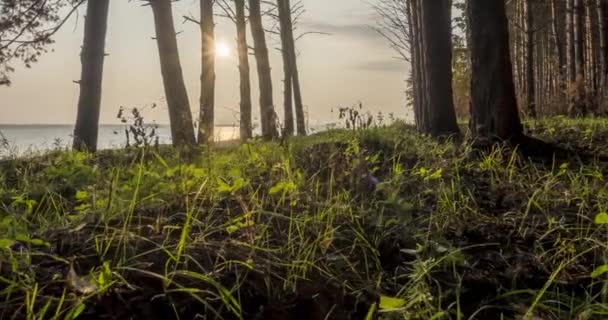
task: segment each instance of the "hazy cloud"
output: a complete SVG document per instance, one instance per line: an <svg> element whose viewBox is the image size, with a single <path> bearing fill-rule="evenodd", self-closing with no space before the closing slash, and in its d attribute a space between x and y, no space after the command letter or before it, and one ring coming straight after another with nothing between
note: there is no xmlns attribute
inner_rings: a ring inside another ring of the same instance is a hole
<svg viewBox="0 0 608 320"><path fill-rule="evenodd" d="M355 66L356 69L368 71L396 72L405 74L407 65L404 61L394 58L387 58L389 59L372 60L361 63Z"/></svg>
<svg viewBox="0 0 608 320"><path fill-rule="evenodd" d="M338 24L315 22L302 22L304 29L308 32L321 32L330 34L336 36L344 36L372 41L383 41L382 36L369 24Z"/></svg>

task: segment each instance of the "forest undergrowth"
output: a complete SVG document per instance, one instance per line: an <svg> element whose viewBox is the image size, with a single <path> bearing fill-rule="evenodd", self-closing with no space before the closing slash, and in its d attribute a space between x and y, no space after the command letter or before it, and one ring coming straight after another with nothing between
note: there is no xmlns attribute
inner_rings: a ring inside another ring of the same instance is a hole
<svg viewBox="0 0 608 320"><path fill-rule="evenodd" d="M240 146L207 148L196 152L177 152L165 147L102 151L95 155L60 150L32 157L7 157L0 162L0 319L521 319L608 319L608 161L608 120L557 118L527 123L527 134L569 150L562 154L528 154L505 144L478 151L471 143L440 142L417 134L414 128L402 123L362 130L335 130L275 143L253 141Z"/></svg>

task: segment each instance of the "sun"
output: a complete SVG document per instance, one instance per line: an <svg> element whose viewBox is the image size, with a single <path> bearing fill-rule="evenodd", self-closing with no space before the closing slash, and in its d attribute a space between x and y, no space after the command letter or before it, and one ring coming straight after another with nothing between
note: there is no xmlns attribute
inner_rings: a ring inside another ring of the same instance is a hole
<svg viewBox="0 0 608 320"><path fill-rule="evenodd" d="M221 42L216 42L215 47L215 52L216 56L223 58L225 58L230 57L231 53L231 50L229 46L224 42L219 41Z"/></svg>

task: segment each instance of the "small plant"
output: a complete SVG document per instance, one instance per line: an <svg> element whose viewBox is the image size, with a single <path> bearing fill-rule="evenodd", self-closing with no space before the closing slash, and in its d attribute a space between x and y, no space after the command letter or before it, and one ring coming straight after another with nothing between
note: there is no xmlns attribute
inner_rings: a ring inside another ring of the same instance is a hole
<svg viewBox="0 0 608 320"><path fill-rule="evenodd" d="M6 138L4 134L0 131L0 158L14 158L16 157L18 153L16 147L11 145L10 141Z"/></svg>
<svg viewBox="0 0 608 320"><path fill-rule="evenodd" d="M344 127L353 131L384 127L393 123L395 123L396 119L393 113L384 114L381 110L375 115L368 111L364 112L362 103L357 103L359 104L349 107L338 107L339 119L344 122ZM337 125L333 123L328 125L328 129L333 129Z"/></svg>
<svg viewBox="0 0 608 320"><path fill-rule="evenodd" d="M361 130L370 128L376 125L375 122L374 116L368 112L363 112L363 106L361 102L358 105L350 107L342 107L338 108L339 112L339 119L344 121L345 127L348 129L357 130Z"/></svg>
<svg viewBox="0 0 608 320"><path fill-rule="evenodd" d="M120 106L117 117L121 122L127 126L124 130L126 141L126 147L145 148L152 146L158 147L159 145L158 125L156 123L146 124L142 112L145 108L141 109L135 108L127 108ZM151 108L155 108L157 104L153 103ZM116 130L114 134L119 134Z"/></svg>

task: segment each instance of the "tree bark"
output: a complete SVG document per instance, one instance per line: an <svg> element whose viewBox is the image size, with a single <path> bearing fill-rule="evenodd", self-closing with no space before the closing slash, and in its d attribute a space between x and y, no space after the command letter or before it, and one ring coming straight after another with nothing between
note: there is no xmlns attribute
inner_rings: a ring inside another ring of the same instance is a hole
<svg viewBox="0 0 608 320"><path fill-rule="evenodd" d="M288 34L291 28L287 21L291 19L290 14L290 9L286 0L277 0L277 4L280 27L281 44L282 46L281 50L283 61L284 85L284 118L283 135L288 136L293 136L295 129L295 125L293 109L293 74L290 50L291 43Z"/></svg>
<svg viewBox="0 0 608 320"><path fill-rule="evenodd" d="M174 146L191 146L196 144L196 141L188 96L183 77L174 24L173 17L171 0L150 0L155 22L156 39L159 51L160 63L166 98L169 111L172 138Z"/></svg>
<svg viewBox="0 0 608 320"><path fill-rule="evenodd" d="M419 106L417 116L417 123L416 123L418 131L423 132L430 132L430 124L428 112L428 104L426 92L428 87L426 79L427 76L424 49L424 44L425 40L423 36L422 13L422 2L425 0L413 0L412 5L412 9L414 13L414 24L417 28L415 33L417 46L416 46L418 57L418 61L417 65L419 77L419 85L418 89L419 99Z"/></svg>
<svg viewBox="0 0 608 320"><path fill-rule="evenodd" d="M604 95L608 94L607 90L608 84L608 0L599 0L598 3L597 13L599 22L600 38L600 53L602 64L602 87L604 91Z"/></svg>
<svg viewBox="0 0 608 320"><path fill-rule="evenodd" d="M426 98L428 103L429 125L426 132L434 137L458 135L460 134L456 119L453 100L452 75L452 39L451 0L423 0L422 4L422 30L424 41L423 48L425 60L426 82Z"/></svg>
<svg viewBox="0 0 608 320"><path fill-rule="evenodd" d="M587 112L585 87L586 83L585 64L585 36L584 28L585 30L584 17L585 11L584 0L575 0L573 10L574 34L575 64L575 85L576 91L574 99L571 100L569 111L570 116L578 116L585 115Z"/></svg>
<svg viewBox="0 0 608 320"><path fill-rule="evenodd" d="M587 65L588 93L593 102L591 106L596 107L597 100L595 99L598 91L600 78L600 66L601 62L600 53L600 46L599 31L598 27L599 23L597 15L597 7L598 5L596 0L586 0L586 10L587 26L586 30L587 40Z"/></svg>
<svg viewBox="0 0 608 320"><path fill-rule="evenodd" d="M574 30L574 0L566 0L567 6L566 12L567 18L567 37L568 41L567 48L567 58L568 66L567 70L569 83L568 84L569 87L573 86L576 81L575 45Z"/></svg>
<svg viewBox="0 0 608 320"><path fill-rule="evenodd" d="M559 6L558 5L558 0L551 0L552 31L554 39L558 59L559 75L560 75L559 80L560 91L563 92L565 88L564 86L566 81L566 61L564 53L564 42L562 36L563 36L560 27L560 21L563 21L563 16Z"/></svg>
<svg viewBox="0 0 608 320"><path fill-rule="evenodd" d="M419 112L420 107L419 86L420 81L419 70L419 57L418 42L415 36L418 32L417 25L417 18L414 16L417 11L417 5L416 0L408 0L406 8L407 20L409 26L408 31L408 38L410 46L410 66L412 89L412 101L415 124L419 126Z"/></svg>
<svg viewBox="0 0 608 320"><path fill-rule="evenodd" d="M523 128L520 121L513 78L512 64L509 49L509 33L504 1L496 0L469 0L467 9L471 36L472 80L471 87L472 111L471 127L474 134L479 137L495 139L507 139L518 138L523 135Z"/></svg>
<svg viewBox="0 0 608 320"><path fill-rule="evenodd" d="M95 152L97 148L98 132L102 92L103 70L105 55L105 44L107 29L109 4L109 0L88 1L85 23L84 38L81 56L81 61L82 65L77 116L74 132L73 148L78 151L86 151Z"/></svg>
<svg viewBox="0 0 608 320"><path fill-rule="evenodd" d="M527 111L531 117L535 118L537 113L536 106L536 94L535 87L536 83L535 72L535 63L534 54L535 50L534 39L535 35L534 26L534 14L532 4L532 0L525 0L525 28L526 50L526 103Z"/></svg>
<svg viewBox="0 0 608 320"><path fill-rule="evenodd" d="M213 143L214 139L215 83L216 76L215 71L215 38L214 29L215 25L214 20L213 4L214 0L200 0L200 15L201 19L200 23L202 48L201 53L201 65L202 67L201 74L200 116L199 121L198 140L199 144Z"/></svg>
<svg viewBox="0 0 608 320"><path fill-rule="evenodd" d="M297 56L295 48L295 41L293 33L293 20L291 12L291 7L290 0L284 0L286 4L286 11L287 19L286 17L287 27L287 37L290 44L289 49L290 61L292 65L292 70L294 97L297 131L298 135L303 136L307 134L306 123L301 88L299 70L297 62Z"/></svg>
<svg viewBox="0 0 608 320"><path fill-rule="evenodd" d="M264 139L273 139L278 137L274 107L272 89L272 83L271 70L268 51L263 26L261 14L261 7L260 0L249 0L250 19L251 30L254 43L255 56L257 67L259 81L260 99L261 124L262 130L262 135Z"/></svg>
<svg viewBox="0 0 608 320"><path fill-rule="evenodd" d="M252 137L252 108L251 95L250 70L246 29L247 29L245 11L245 0L235 0L235 7L237 31L237 46L239 65L240 93L240 137L243 142Z"/></svg>

